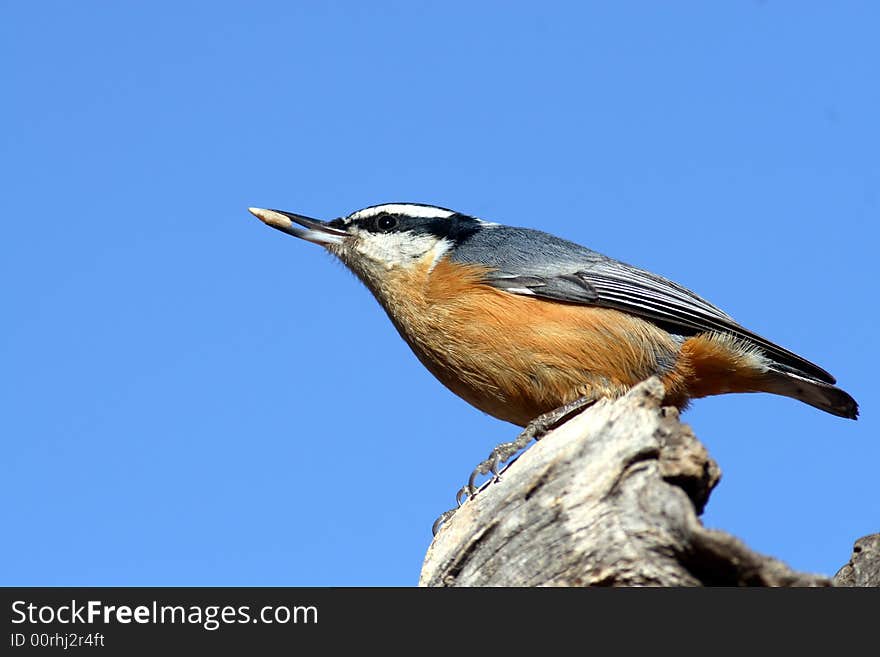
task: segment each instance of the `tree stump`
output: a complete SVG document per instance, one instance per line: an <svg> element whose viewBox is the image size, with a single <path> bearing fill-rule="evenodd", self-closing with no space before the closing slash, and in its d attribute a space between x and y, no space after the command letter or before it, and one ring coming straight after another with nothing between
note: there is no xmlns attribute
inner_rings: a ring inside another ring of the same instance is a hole
<svg viewBox="0 0 880 657"><path fill-rule="evenodd" d="M728 533L704 528L698 518L720 476L719 468L674 408L660 408L665 391L658 379L651 379L637 386L619 400L599 402L536 442L503 472L502 478L463 504L440 529L426 555L420 579L420 586L674 586L689 585L830 586L833 582L825 576L796 572L776 559L756 553ZM839 585L862 585L866 581L880 582L880 539L855 554L860 557L843 568L834 581ZM869 566L865 555L875 557Z"/></svg>

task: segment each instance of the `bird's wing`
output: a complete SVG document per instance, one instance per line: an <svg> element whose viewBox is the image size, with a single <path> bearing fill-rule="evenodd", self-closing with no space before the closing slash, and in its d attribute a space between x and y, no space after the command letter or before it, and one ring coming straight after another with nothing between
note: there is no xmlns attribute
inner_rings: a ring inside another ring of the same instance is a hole
<svg viewBox="0 0 880 657"><path fill-rule="evenodd" d="M822 368L746 329L721 310L686 288L662 277L545 233L533 230L497 226L474 236L474 245L463 244L457 250L455 259L488 265L493 269L487 274L486 283L507 292L571 303L611 308L643 317L656 323L672 333L687 336L709 331L732 334L758 347L777 364L827 383L835 384L835 379Z"/></svg>

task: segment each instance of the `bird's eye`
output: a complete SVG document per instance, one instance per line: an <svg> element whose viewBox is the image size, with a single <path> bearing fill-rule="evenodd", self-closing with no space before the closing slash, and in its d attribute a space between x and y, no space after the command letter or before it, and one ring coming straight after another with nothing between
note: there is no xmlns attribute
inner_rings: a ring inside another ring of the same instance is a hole
<svg viewBox="0 0 880 657"><path fill-rule="evenodd" d="M392 231L398 224L398 220L396 216L389 214L379 214L376 219L376 226L378 230L385 232Z"/></svg>

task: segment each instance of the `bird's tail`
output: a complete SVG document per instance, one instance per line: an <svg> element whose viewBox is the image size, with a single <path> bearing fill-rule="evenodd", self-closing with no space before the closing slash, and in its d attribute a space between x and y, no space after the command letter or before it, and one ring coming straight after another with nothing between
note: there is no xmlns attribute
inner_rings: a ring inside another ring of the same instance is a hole
<svg viewBox="0 0 880 657"><path fill-rule="evenodd" d="M765 378L765 391L793 398L837 416L852 419L857 419L859 410L858 405L854 398L842 389L828 383L822 382L803 375L771 366Z"/></svg>

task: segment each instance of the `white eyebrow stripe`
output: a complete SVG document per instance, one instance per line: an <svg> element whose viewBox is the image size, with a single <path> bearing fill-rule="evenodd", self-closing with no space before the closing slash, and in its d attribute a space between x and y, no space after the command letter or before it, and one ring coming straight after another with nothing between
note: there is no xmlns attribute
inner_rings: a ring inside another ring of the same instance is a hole
<svg viewBox="0 0 880 657"><path fill-rule="evenodd" d="M346 218L346 221L353 221L371 217L381 213L400 214L420 218L432 218L443 219L451 217L456 212L449 210L432 206L412 204L396 203L368 207L353 213Z"/></svg>

